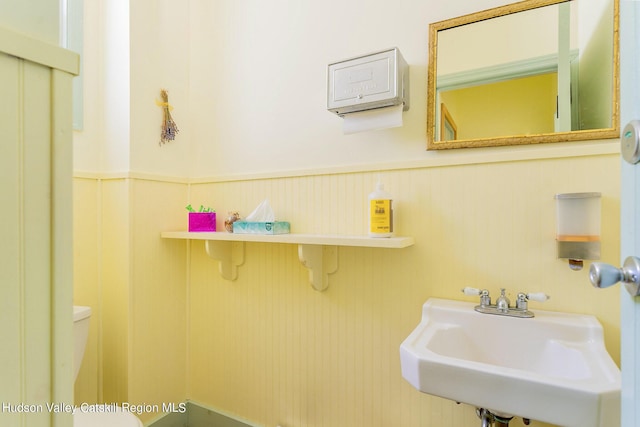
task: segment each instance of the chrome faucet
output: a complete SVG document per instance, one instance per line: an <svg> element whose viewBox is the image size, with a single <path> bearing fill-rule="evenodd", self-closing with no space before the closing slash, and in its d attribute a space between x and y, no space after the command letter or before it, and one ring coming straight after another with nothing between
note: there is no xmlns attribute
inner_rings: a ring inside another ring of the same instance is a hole
<svg viewBox="0 0 640 427"><path fill-rule="evenodd" d="M466 295L480 295L480 304L473 308L480 313L500 315L523 318L529 318L534 317L534 313L528 310L528 300L543 302L549 299L549 296L543 293L525 293L521 292L517 294L516 302L515 306L511 306L509 298L506 295L505 289L501 287L501 294L496 300L496 304L491 304L491 298L488 290L466 287L461 291Z"/></svg>
<svg viewBox="0 0 640 427"><path fill-rule="evenodd" d="M503 313L507 313L509 310L510 302L509 298L506 297L504 288L501 288L501 294L496 301L496 310L499 312Z"/></svg>

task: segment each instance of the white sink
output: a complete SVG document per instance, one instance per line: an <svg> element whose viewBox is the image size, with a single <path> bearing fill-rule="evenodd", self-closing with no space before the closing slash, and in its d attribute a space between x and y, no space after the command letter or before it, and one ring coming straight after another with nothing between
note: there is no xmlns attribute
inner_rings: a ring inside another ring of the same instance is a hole
<svg viewBox="0 0 640 427"><path fill-rule="evenodd" d="M419 391L487 409L498 415L522 417L568 427L620 426L620 371L604 347L602 326L594 316L536 310L534 318L525 319L474 312L475 303L430 298L423 306L421 322L400 346L402 376Z"/></svg>

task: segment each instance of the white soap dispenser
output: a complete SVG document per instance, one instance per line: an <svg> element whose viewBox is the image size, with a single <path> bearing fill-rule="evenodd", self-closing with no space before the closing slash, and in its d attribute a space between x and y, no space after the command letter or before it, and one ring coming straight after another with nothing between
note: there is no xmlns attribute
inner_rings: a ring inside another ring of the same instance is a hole
<svg viewBox="0 0 640 427"><path fill-rule="evenodd" d="M368 198L369 210L369 226L368 233L370 237L392 237L394 234L394 220L393 199L391 195L384 190L384 186L378 176L378 180L375 190L369 194Z"/></svg>

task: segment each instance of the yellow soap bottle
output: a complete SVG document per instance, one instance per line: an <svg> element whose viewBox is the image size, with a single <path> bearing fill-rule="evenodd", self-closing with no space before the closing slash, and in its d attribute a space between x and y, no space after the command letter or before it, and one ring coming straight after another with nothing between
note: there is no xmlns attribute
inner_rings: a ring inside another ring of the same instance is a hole
<svg viewBox="0 0 640 427"><path fill-rule="evenodd" d="M384 190L384 186L379 179L375 190L369 194L368 198L369 208L369 228L368 233L370 237L392 237L394 234L394 220L393 199L391 195Z"/></svg>

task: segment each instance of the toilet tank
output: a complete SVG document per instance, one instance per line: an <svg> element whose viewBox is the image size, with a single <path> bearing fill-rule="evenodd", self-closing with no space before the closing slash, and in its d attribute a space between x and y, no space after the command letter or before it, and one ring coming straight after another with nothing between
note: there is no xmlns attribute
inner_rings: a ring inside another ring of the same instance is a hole
<svg viewBox="0 0 640 427"><path fill-rule="evenodd" d="M73 306L73 315L74 325L73 329L74 337L73 367L74 377L74 382L79 372L88 337L89 329L89 321L91 314L91 308L86 306Z"/></svg>

